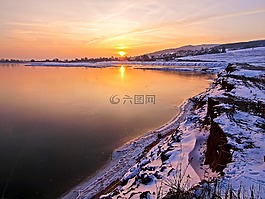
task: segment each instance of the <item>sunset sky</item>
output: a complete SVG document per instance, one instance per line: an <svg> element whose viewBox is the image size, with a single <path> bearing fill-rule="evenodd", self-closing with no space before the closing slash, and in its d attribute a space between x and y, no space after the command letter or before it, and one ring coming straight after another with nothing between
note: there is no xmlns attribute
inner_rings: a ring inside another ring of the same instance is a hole
<svg viewBox="0 0 265 199"><path fill-rule="evenodd" d="M167 48L177 47L188 44L221 43L250 40L265 39L265 0L224 0L220 1L208 0L107 0L47 0L43 1L31 0L0 0L0 58L36 59L55 58L65 59L79 57L116 56L118 51L126 51L128 56L132 56Z"/></svg>

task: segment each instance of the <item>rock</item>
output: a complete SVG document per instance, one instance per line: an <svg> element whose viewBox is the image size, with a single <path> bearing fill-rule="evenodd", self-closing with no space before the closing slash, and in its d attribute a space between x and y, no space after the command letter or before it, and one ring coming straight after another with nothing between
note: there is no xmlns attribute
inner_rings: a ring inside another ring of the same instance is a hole
<svg viewBox="0 0 265 199"><path fill-rule="evenodd" d="M146 173L140 175L140 179L141 183L146 185L147 184L152 181L152 178Z"/></svg>
<svg viewBox="0 0 265 199"><path fill-rule="evenodd" d="M181 140L181 136L182 135L178 134L175 133L171 135L171 140L174 142L180 142Z"/></svg>
<svg viewBox="0 0 265 199"><path fill-rule="evenodd" d="M235 86L229 83L225 80L223 79L221 83L221 87L222 85L221 89L226 89L227 92L230 92L233 88L234 90Z"/></svg>
<svg viewBox="0 0 265 199"><path fill-rule="evenodd" d="M210 117L211 122L217 115L216 116L214 106L219 104L219 101L217 99L209 97L208 100L208 105L206 118L208 119Z"/></svg>
<svg viewBox="0 0 265 199"><path fill-rule="evenodd" d="M125 186L128 182L128 179L122 179L120 182L121 186Z"/></svg>
<svg viewBox="0 0 265 199"><path fill-rule="evenodd" d="M160 172L164 172L167 168L166 166L162 166L160 169Z"/></svg>
<svg viewBox="0 0 265 199"><path fill-rule="evenodd" d="M233 64L228 64L228 65L225 70L226 70L226 71L228 74L237 70L237 66Z"/></svg>
<svg viewBox="0 0 265 199"><path fill-rule="evenodd" d="M157 137L159 140L163 138L162 134L160 132L159 134L158 132Z"/></svg>
<svg viewBox="0 0 265 199"><path fill-rule="evenodd" d="M150 191L146 191L140 194L140 199L150 199L151 198L151 194Z"/></svg>
<svg viewBox="0 0 265 199"><path fill-rule="evenodd" d="M162 162L164 162L169 159L170 155L169 155L165 153L167 152L163 151L160 156Z"/></svg>
<svg viewBox="0 0 265 199"><path fill-rule="evenodd" d="M162 179L163 177L161 174L160 175L158 171L157 170L154 174L154 176L158 179Z"/></svg>

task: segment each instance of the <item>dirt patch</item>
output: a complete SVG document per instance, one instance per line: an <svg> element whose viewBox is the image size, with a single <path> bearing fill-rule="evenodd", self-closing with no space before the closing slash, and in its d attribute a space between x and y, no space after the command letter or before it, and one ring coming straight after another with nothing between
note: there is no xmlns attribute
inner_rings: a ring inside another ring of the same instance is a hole
<svg viewBox="0 0 265 199"><path fill-rule="evenodd" d="M207 141L207 149L205 155L205 160L204 164L210 165L210 168L214 171L218 172L222 172L226 165L231 162L232 158L232 154L230 152L231 147L228 143L226 135L220 127L215 122L211 122L210 134Z"/></svg>

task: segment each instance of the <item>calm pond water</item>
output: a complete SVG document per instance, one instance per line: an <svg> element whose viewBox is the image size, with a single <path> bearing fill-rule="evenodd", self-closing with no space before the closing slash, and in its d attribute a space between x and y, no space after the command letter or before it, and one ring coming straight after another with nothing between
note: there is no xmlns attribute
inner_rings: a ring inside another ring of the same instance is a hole
<svg viewBox="0 0 265 199"><path fill-rule="evenodd" d="M188 73L137 70L128 67L102 68L32 67L20 65L2 65L0 67L0 197L5 198L56 198L79 183L104 165L110 156L113 150L128 141L151 130L156 128L167 122L178 113L178 107L185 99L205 90L208 86L211 76ZM110 97L116 95L114 101L121 99L117 105L110 102ZM146 103L149 95L155 97L155 103L151 100Z"/></svg>

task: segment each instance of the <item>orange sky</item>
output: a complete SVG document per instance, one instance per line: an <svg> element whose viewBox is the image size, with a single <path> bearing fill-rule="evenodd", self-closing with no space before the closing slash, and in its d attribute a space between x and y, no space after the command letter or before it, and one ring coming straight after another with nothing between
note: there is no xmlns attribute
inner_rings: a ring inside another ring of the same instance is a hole
<svg viewBox="0 0 265 199"><path fill-rule="evenodd" d="M189 0L185 1L177 0L96 0L58 0L54 1L50 0L43 1L29 0L1 0L0 5L0 58L36 59L55 58L65 59L79 57L117 56L118 51L126 51L128 56L132 56L167 48L177 47L190 44L215 43L222 43L249 40L264 39L265 31L265 0L259 0L252 1L246 0L225 0L221 1L203 0Z"/></svg>

